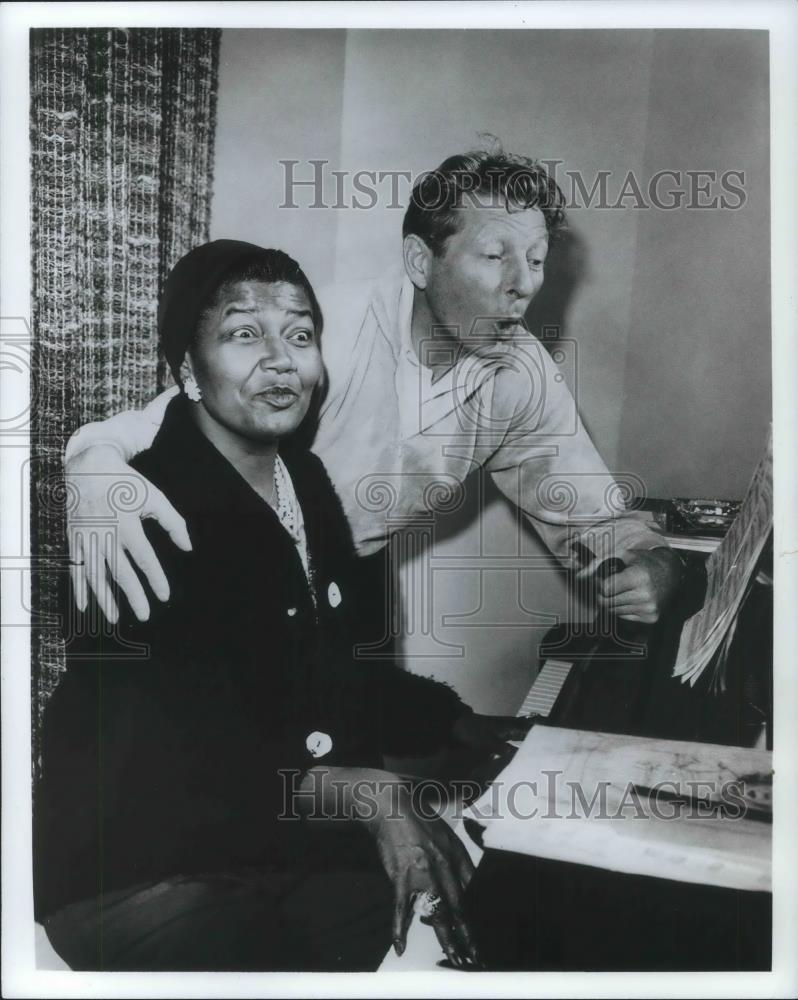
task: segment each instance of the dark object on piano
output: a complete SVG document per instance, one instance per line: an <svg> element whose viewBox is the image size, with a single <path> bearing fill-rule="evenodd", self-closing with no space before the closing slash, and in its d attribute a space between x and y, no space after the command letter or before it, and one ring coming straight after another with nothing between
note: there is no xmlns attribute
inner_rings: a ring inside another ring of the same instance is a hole
<svg viewBox="0 0 798 1000"><path fill-rule="evenodd" d="M638 509L648 511L663 531L669 534L688 538L693 537L722 538L726 533L743 505L739 500L682 498L662 499L647 497L635 498L629 505L629 509Z"/></svg>
<svg viewBox="0 0 798 1000"><path fill-rule="evenodd" d="M467 914L483 958L492 970L675 971L762 970L771 968L771 895L677 882L487 850L469 885L466 897ZM766 720L768 748L772 748L772 592L769 586L754 584L740 611L727 666L728 689L721 695L711 692L708 670L693 689L671 675L683 621L702 606L706 581L701 558L695 558L685 585L667 617L652 628L644 657L614 656L618 642L598 639L588 626L577 628L564 626L549 633L540 653L576 662L549 717L550 724L600 731L743 746L752 745ZM768 550L760 564L767 577Z"/></svg>
<svg viewBox="0 0 798 1000"><path fill-rule="evenodd" d="M668 519L667 530L677 534L692 534L724 536L741 509L741 502L731 500L674 498L667 503L666 512Z"/></svg>

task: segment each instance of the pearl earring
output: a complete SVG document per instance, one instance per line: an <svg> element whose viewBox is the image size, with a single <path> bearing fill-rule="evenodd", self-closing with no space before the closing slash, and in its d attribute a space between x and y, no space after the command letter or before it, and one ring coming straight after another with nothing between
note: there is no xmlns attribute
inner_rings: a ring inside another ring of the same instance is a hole
<svg viewBox="0 0 798 1000"><path fill-rule="evenodd" d="M194 402L199 402L202 397L200 388L192 376L187 376L183 382L183 390L188 399Z"/></svg>

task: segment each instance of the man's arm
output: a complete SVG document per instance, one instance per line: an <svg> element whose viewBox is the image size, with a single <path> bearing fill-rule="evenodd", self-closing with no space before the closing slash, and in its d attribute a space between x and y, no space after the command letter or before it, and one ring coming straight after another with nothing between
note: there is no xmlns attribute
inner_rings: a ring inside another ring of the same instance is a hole
<svg viewBox="0 0 798 1000"><path fill-rule="evenodd" d="M89 590L94 593L105 616L113 623L118 619L118 608L112 592L111 581L115 581L124 592L136 616L143 621L149 617L149 602L133 567L138 566L158 599L165 601L169 599L169 583L142 526L143 518L156 519L181 549L190 551L191 545L184 521L160 490L130 467L129 460L152 444L168 404L179 389L174 387L159 395L142 411L128 411L78 430L70 439L65 450L65 478L70 502L67 519L67 533L72 581L77 605L82 612L87 606Z"/></svg>
<svg viewBox="0 0 798 1000"><path fill-rule="evenodd" d="M129 462L135 456L150 447L161 425L167 405L179 392L178 386L173 386L156 396L143 410L127 410L101 421L92 422L80 428L70 437L65 449L64 463L67 468L75 457L89 449L101 445L112 445L117 449L125 462Z"/></svg>
<svg viewBox="0 0 798 1000"><path fill-rule="evenodd" d="M633 621L655 622L671 596L683 569L679 558L668 546L655 524L636 511L626 511L623 504L624 490L608 470L587 433L563 377L543 346L533 338L515 358L516 365L498 371L484 392L483 406L488 408L492 428L503 428L498 448L494 439L486 466L500 490L522 510L555 556L569 569L579 568L571 546L578 540L596 556L592 563L581 570L581 577L591 577L598 563L612 556L622 559L627 569L597 583L599 603L612 613Z"/></svg>

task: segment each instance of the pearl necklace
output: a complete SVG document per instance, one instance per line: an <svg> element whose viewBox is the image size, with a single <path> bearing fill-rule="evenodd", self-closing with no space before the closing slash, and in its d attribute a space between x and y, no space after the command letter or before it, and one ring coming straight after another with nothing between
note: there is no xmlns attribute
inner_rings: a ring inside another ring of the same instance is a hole
<svg viewBox="0 0 798 1000"><path fill-rule="evenodd" d="M313 569L310 562L302 514L290 476L281 458L277 454L274 465L274 507L279 520L296 545L309 585L314 605L316 604L316 598L313 577Z"/></svg>
<svg viewBox="0 0 798 1000"><path fill-rule="evenodd" d="M298 545L302 543L304 534L300 527L302 521L301 514L295 492L286 468L280 457L276 455L274 466L274 489L276 504L276 512L281 523Z"/></svg>

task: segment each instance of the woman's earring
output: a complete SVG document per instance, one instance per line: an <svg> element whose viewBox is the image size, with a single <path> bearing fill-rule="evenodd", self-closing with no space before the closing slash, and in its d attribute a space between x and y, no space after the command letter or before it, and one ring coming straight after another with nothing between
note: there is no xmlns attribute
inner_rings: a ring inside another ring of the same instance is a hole
<svg viewBox="0 0 798 1000"><path fill-rule="evenodd" d="M183 382L183 390L188 399L195 402L199 402L202 398L201 390L195 380L192 376L187 376Z"/></svg>

